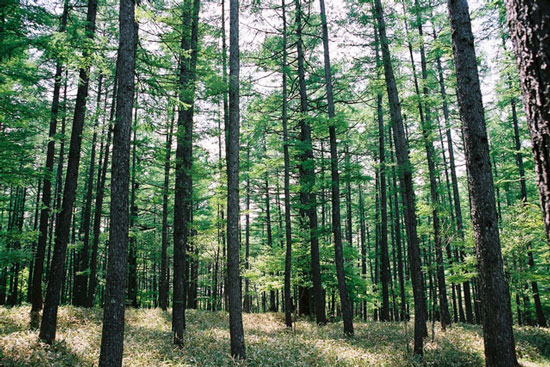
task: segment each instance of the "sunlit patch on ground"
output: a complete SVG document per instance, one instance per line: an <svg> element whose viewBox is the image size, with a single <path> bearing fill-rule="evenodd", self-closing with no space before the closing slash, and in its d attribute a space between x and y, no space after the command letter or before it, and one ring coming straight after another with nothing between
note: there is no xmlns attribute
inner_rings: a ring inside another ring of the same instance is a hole
<svg viewBox="0 0 550 367"><path fill-rule="evenodd" d="M411 356L412 324L406 329L402 323L370 323L355 322L356 333L354 338L344 338L341 323L335 323L322 327L317 327L314 322L302 319L297 322L294 332L287 330L280 314L244 314L243 319L246 337L248 359L246 363L233 361L229 354L228 315L223 312L187 311L187 329L183 348L173 347L170 313L155 309L126 310L126 323L124 365L129 367L208 366L237 366L242 365L264 367L316 366L320 367L331 366L421 366ZM0 308L0 367L53 366L96 366L98 361L101 331L101 309L86 310L67 306L60 308L57 341L50 347L38 341L38 330L29 330L29 306L10 308ZM425 365L443 367L483 367L483 342L480 328L476 326L455 325L445 332L436 327L434 343L428 337L425 347ZM516 334L518 354L523 367L540 367L550 365L550 331L537 328L516 328Z"/></svg>

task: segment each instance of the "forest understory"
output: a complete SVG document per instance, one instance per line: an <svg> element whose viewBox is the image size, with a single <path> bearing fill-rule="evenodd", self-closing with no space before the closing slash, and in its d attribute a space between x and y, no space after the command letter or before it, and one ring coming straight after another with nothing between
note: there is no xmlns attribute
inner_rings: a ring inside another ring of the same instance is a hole
<svg viewBox="0 0 550 367"><path fill-rule="evenodd" d="M314 321L307 318L298 318L293 331L286 330L282 313L243 314L243 324L247 339L247 362L238 362L231 357L229 346L228 313L224 312L214 312L189 310L187 314L187 328L184 338L184 348L172 345L171 313L157 309L127 309L126 317L124 365L133 367L204 366L260 366L264 367L307 366L401 366L475 367L484 365L482 330L480 326L457 324L442 332L439 323L435 323L435 338L432 342L432 325L425 346L424 363L415 362L412 353L412 321L406 327L404 323L390 322L385 323L355 321L355 337L344 337L341 331L341 321L330 322L325 327L317 327ZM97 366L101 334L102 311L98 309L88 309L64 306L59 309L58 339L51 347L39 341L37 332L29 329L29 306L21 306L12 308L0 307L0 367L20 367ZM550 330L536 327L515 327L516 347L520 365L525 367L550 366Z"/></svg>

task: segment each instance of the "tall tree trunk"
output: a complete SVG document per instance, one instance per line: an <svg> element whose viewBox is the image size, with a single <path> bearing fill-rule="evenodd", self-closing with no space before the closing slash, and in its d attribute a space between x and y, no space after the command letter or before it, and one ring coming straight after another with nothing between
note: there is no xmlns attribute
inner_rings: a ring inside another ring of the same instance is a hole
<svg viewBox="0 0 550 367"><path fill-rule="evenodd" d="M159 304L162 309L166 310L168 306L169 282L167 271L168 265L167 253L168 243L168 207L170 172L170 166L172 139L175 114L175 106L172 110L166 138L165 152L164 171L163 200L162 228L161 263L159 287Z"/></svg>
<svg viewBox="0 0 550 367"><path fill-rule="evenodd" d="M415 307L414 354L423 355L423 337L427 335L426 320L426 307L424 286L417 230L417 220L415 210L415 200L412 176L412 169L408 153L408 146L406 138L398 93L391 61L382 6L380 0L375 0L375 7L381 44L387 91L390 107L390 113L393 127L394 139L402 198L408 244L408 252Z"/></svg>
<svg viewBox="0 0 550 367"><path fill-rule="evenodd" d="M462 215L458 185L458 178L457 178L452 135L450 124L449 109L447 100L446 91L440 54L436 52L436 64L438 75L438 79L440 87L440 92L443 103L442 104L446 129L447 149L449 153L449 160L453 198L455 217L458 235L460 240L464 241L463 219ZM472 324L474 323L474 319L469 281L465 281L463 284L464 292L464 300L466 312L466 322ZM459 252L455 247L455 259L462 261L464 260L464 254L462 250ZM434 41L436 38L435 31L434 33Z"/></svg>
<svg viewBox="0 0 550 367"><path fill-rule="evenodd" d="M379 90L377 93L377 113L379 141L379 182L380 204L380 217L381 215L379 244L380 254L380 278L382 285L382 305L380 317L380 321L389 321L389 297L388 284L391 280L389 266L388 241L388 225L386 179L385 152L384 141L384 128L382 98L382 94ZM380 63L379 54L378 35L375 31L376 63L378 66Z"/></svg>
<svg viewBox="0 0 550 367"><path fill-rule="evenodd" d="M192 141L195 83L195 69L197 57L198 29L198 19L200 7L200 0L187 0L183 12L183 33L181 43L181 49L185 51L191 51L191 58L181 58L179 74L179 96L182 102L189 106L185 109L180 106L177 123L176 177L175 188L174 221L174 248L173 313L174 343L182 347L185 324L186 290L185 286L187 265L186 256L189 236L192 205Z"/></svg>
<svg viewBox="0 0 550 367"><path fill-rule="evenodd" d="M301 191L300 194L301 202L308 217L309 223L309 228L311 260L311 269L313 285L313 294L315 306L316 320L318 325L325 325L327 321L326 319L324 293L321 282L319 252L318 225L316 196L314 191L315 181L314 159L313 154L311 132L311 128L306 118L302 117L299 121L300 129L300 140L302 147L300 157L299 170ZM300 112L305 116L308 110L308 105L304 66L305 60L302 35L302 12L300 0L295 0L296 14L296 31L297 43L296 41L298 64L298 72L300 100Z"/></svg>
<svg viewBox="0 0 550 367"><path fill-rule="evenodd" d="M512 118L512 122L514 134L514 139L516 155L516 165L517 163L520 179L520 183L521 197L524 205L528 202L525 175L525 171L523 161L523 157L521 151L521 147L517 114L516 109L516 101L513 97L511 101ZM538 325L545 328L547 325L540 298L539 289L537 281L532 280L531 285L537 318ZM535 265L531 241L527 245L528 264L531 270L535 270Z"/></svg>
<svg viewBox="0 0 550 367"><path fill-rule="evenodd" d="M324 66L328 108L330 145L332 188L332 226L334 241L335 259L337 278L344 324L344 333L349 336L354 335L353 322L353 316L352 307L347 287L345 281L345 273L343 247L341 230L340 197L339 181L338 160L335 114L332 85L332 78L330 64L328 30L324 0L320 0L320 6L324 52Z"/></svg>
<svg viewBox="0 0 550 367"><path fill-rule="evenodd" d="M129 226L129 187L130 153L132 122L132 112L134 101L136 50L138 39L138 25L135 20L135 6L133 0L121 0L119 18L119 44L117 60L118 94L117 92L116 115L113 138L113 153L111 175L111 195L109 244L102 335L99 362L99 367L118 367L122 366L124 327L124 322L127 273L127 257Z"/></svg>
<svg viewBox="0 0 550 367"><path fill-rule="evenodd" d="M288 111L287 72L287 34L286 11L285 0L282 0L283 42L282 79L282 112L284 163L284 196L285 218L285 240L286 244L285 259L284 290L285 324L287 328L292 328L292 314L291 283L292 242L291 217L290 188L290 162L288 132Z"/></svg>
<svg viewBox="0 0 550 367"><path fill-rule="evenodd" d="M109 159L110 153L110 148L113 130L112 125L114 117L118 91L118 81L117 70L115 73L115 77L108 124L107 129L108 129L104 155L101 163L101 167L98 171L98 179L96 193L96 199L94 211L93 237L91 258L90 261L90 271L88 289L87 303L88 307L93 307L97 285L96 273L97 275L97 262L100 232L101 228L101 220L105 190L105 185Z"/></svg>
<svg viewBox="0 0 550 367"><path fill-rule="evenodd" d="M96 112L95 121L93 129L92 146L88 175L86 186L86 195L84 211L83 211L81 227L84 233L82 249L77 254L77 258L75 280L74 285L73 304L76 306L85 306L87 303L87 294L88 278L87 271L89 263L89 244L90 230L91 210L93 195L93 183L95 172L95 159L96 151L97 131L99 123L99 119L101 95L103 80L103 74L100 74L98 84L98 90L96 104Z"/></svg>
<svg viewBox="0 0 550 367"><path fill-rule="evenodd" d="M404 322L408 321L408 316L406 310L407 303L405 295L405 289L404 272L402 248L400 217L400 213L398 197L398 190L396 180L397 175L395 171L393 147L391 133L392 129L389 129L390 159L392 174L392 187L394 210L394 225L395 241L397 249L397 262L401 304L400 310L401 314L400 317Z"/></svg>
<svg viewBox="0 0 550 367"><path fill-rule="evenodd" d="M63 195L63 202L56 227L55 243L44 308L39 337L48 344L52 344L55 338L57 322L57 313L61 288L64 282L64 271L67 245L69 237L70 226L77 185L82 137L82 132L85 118L89 81L89 68L82 68L79 72L78 87L73 120L66 177ZM88 0L87 20L85 29L86 37L90 40L94 39L97 8L97 0ZM86 49L84 53L85 58L90 54Z"/></svg>
<svg viewBox="0 0 550 367"><path fill-rule="evenodd" d="M240 267L239 224L239 133L240 129L239 78L240 65L239 44L239 0L230 0L230 26L229 65L230 69L229 78L229 118L226 127L227 194L227 262L229 307L231 354L234 358L244 360L246 356L242 318L242 307L239 265Z"/></svg>
<svg viewBox="0 0 550 367"><path fill-rule="evenodd" d="M538 187L548 243L550 246L550 90L550 50L549 46L550 28L550 3L544 0L506 0L508 24L518 66L523 98L531 139Z"/></svg>
<svg viewBox="0 0 550 367"><path fill-rule="evenodd" d="M518 366L515 349L509 293L503 271L498 225L487 135L475 52L467 0L448 0L448 6L457 79L457 91L461 117L463 125L466 165L469 176L469 188L471 196L471 214L473 225L480 284L480 294L482 301L485 354L487 366Z"/></svg>
<svg viewBox="0 0 550 367"><path fill-rule="evenodd" d="M130 200L129 206L130 210L129 219L129 230L133 231L136 225L138 210L136 202L136 193L139 187L139 184L136 179L137 159L136 153L137 141L138 102L139 98L136 92L136 95L134 104L133 137L131 143L131 153ZM128 286L127 299L129 306L136 308L138 307L137 295L138 291L137 256L137 246L135 236L131 236L129 239L128 258Z"/></svg>
<svg viewBox="0 0 550 367"><path fill-rule="evenodd" d="M439 301L440 320L443 331L451 323L446 290L445 274L444 269L442 244L439 215L440 209L440 202L437 182L436 177L438 174L435 167L435 151L433 143L433 128L431 112L425 101L429 98L426 61L425 51L423 41L423 32L420 8L417 0L415 0L416 23L420 38L421 74L423 81L423 90L424 104L421 98L420 90L415 65L412 44L408 40L408 45L416 94L418 98L418 107L420 118L420 122L426 154L430 186L430 194L432 210L432 224L434 239L436 271ZM405 20L406 33L408 33L408 26Z"/></svg>
<svg viewBox="0 0 550 367"><path fill-rule="evenodd" d="M32 281L31 312L33 320L31 326L38 327L38 319L37 314L42 308L42 278L43 278L46 244L48 237L48 221L50 216L51 194L51 184L52 180L55 151L55 146L54 135L56 134L59 109L60 92L62 83L62 63L58 59L54 81L54 87L52 104L51 109L51 116L49 129L45 168L45 175L43 180L42 197L42 208L40 212L39 233L36 254L34 262L33 276ZM61 19L60 32L64 32L66 28L68 15L68 0L65 0L63 14Z"/></svg>

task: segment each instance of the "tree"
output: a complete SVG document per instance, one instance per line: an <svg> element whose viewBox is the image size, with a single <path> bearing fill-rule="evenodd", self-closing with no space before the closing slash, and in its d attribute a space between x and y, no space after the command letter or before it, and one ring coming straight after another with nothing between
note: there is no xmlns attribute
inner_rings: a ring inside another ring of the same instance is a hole
<svg viewBox="0 0 550 367"><path fill-rule="evenodd" d="M107 280L105 288L105 301L100 355L99 362L100 367L118 367L122 365L124 328L125 303L127 284L127 260L129 224L129 191L130 147L132 124L132 113L134 101L134 75L136 60L136 48L138 40L138 25L135 20L135 4L133 0L121 0L119 18L119 45L117 59L118 95L117 93L116 116L113 137L113 154L111 174L111 201L110 214L111 218L107 272Z"/></svg>
<svg viewBox="0 0 550 367"><path fill-rule="evenodd" d="M550 151L550 61L549 41L550 29L550 5L545 0L507 0L506 3L508 23L516 57L521 85L525 111L527 115L532 144L532 148L541 204L548 242L550 246L550 167L549 163Z"/></svg>
<svg viewBox="0 0 550 367"><path fill-rule="evenodd" d="M239 5L238 0L230 0L230 27L229 64L230 68L229 79L229 118L226 127L227 192L227 264L229 304L231 355L238 359L246 360L246 355L242 317L242 310L240 276L239 215L239 134L240 129L239 82L240 61L239 48Z"/></svg>
<svg viewBox="0 0 550 367"><path fill-rule="evenodd" d="M195 73L197 56L198 20L200 5L200 0L187 0L183 12L183 32L181 40L181 51L186 52L191 52L190 59L180 55L179 78L179 93L180 103L177 124L176 176L175 185L174 224L174 252L173 317L174 344L182 346L185 324L186 292L186 253L189 237L192 206L192 146Z"/></svg>
<svg viewBox="0 0 550 367"><path fill-rule="evenodd" d="M482 303L484 342L485 348L486 366L518 366L512 327L512 318L509 293L503 269L493 182L489 152L489 147L484 114L473 38L467 0L449 0L447 4L452 34L453 52L457 78L457 91L462 125L469 190L471 198L471 215L476 245L476 254L478 265L480 293Z"/></svg>
<svg viewBox="0 0 550 367"><path fill-rule="evenodd" d="M43 181L42 194L42 208L40 212L39 233L33 271L32 283L31 312L34 316L33 327L37 327L38 319L36 314L42 309L42 283L46 246L47 241L48 221L50 215L51 197L51 182L53 174L53 170L55 150L55 140L53 139L57 129L57 122L59 111L59 104L63 67L61 60L58 60L56 66L53 95L51 110L51 117L48 138L49 138L46 155L45 170L46 174ZM69 9L67 0L64 4L63 14L61 19L60 32L64 32L66 28Z"/></svg>
<svg viewBox="0 0 550 367"><path fill-rule="evenodd" d="M332 85L332 78L330 64L328 30L324 0L320 0L320 7L322 26L322 32L324 52L324 63L326 90L328 107L330 146L332 188L332 226L334 242L336 271L344 324L344 333L349 336L353 336L354 332L353 327L353 317L352 308L345 280L345 275L343 249L341 227L340 202L338 159L335 113Z"/></svg>
<svg viewBox="0 0 550 367"><path fill-rule="evenodd" d="M59 304L59 298L64 281L64 275L66 252L74 203L75 199L79 168L82 134L86 110L86 102L89 84L89 66L80 69L76 103L74 113L65 183L63 193L63 202L56 226L54 251L45 302L39 337L48 344L52 344L55 338L57 322L57 312ZM96 27L97 0L88 0L87 14L85 32L87 38L93 40ZM84 55L88 57L89 51L85 50Z"/></svg>
<svg viewBox="0 0 550 367"><path fill-rule="evenodd" d="M421 266L419 243L417 232L417 220L415 210L415 200L412 176L412 169L408 153L408 149L398 93L391 61L381 0L375 0L375 9L382 52L382 58L384 67L386 86L388 96L398 170L407 238L408 248L408 253L413 290L415 313L414 344L414 354L423 355L423 337L427 335L426 320L426 308L423 276Z"/></svg>
<svg viewBox="0 0 550 367"><path fill-rule="evenodd" d="M305 59L303 47L302 30L302 12L300 0L295 0L296 14L295 24L297 41L296 42L298 65L298 79L300 99L300 111L301 115L299 120L300 130L300 161L298 166L300 178L300 199L302 207L302 214L307 215L309 228L309 235L311 258L311 270L315 307L316 320L318 325L325 325L327 321L326 319L324 294L321 281L319 253L318 222L316 196L314 189L316 179L315 175L311 133L311 127L307 119L306 115L308 111L308 100L305 77Z"/></svg>

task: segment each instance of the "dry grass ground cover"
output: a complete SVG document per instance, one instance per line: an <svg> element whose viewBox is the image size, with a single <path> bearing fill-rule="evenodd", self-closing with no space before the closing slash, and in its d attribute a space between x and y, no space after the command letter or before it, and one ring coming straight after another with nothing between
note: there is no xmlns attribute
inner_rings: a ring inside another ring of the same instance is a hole
<svg viewBox="0 0 550 367"><path fill-rule="evenodd" d="M248 357L247 363L238 363L232 360L229 353L228 315L222 312L188 311L188 321L184 349L172 346L171 315L158 309L127 310L124 365L131 367L196 366L260 366L264 367L317 366L424 366L452 367L484 366L482 349L483 345L480 327L475 326L455 325L444 333L437 329L434 342L427 341L425 360L423 364L413 361L407 350L407 342L411 343L412 329L406 330L404 324L392 323L357 322L355 338L343 338L341 323L336 323L320 328L308 320L299 320L293 333L286 330L281 315L273 314L244 314L244 320ZM12 308L0 308L0 367L55 366L96 366L98 361L101 331L101 309L81 309L68 306L60 307L57 340L52 347L39 343L36 330L29 330L29 306ZM517 348L523 367L550 366L550 331L536 328L516 328Z"/></svg>

